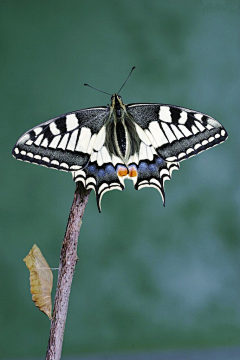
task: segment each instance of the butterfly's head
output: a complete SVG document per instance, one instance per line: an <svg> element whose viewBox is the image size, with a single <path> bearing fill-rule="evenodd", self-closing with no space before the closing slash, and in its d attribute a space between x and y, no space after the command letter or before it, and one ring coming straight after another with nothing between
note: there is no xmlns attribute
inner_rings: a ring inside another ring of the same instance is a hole
<svg viewBox="0 0 240 360"><path fill-rule="evenodd" d="M111 97L111 106L114 107L120 108L123 107L124 103L123 105L122 97L119 95L115 93L115 95L114 93Z"/></svg>
<svg viewBox="0 0 240 360"><path fill-rule="evenodd" d="M117 94L113 94L111 98L111 108L113 113L115 113L116 118L122 118L122 116L125 111L125 107L122 100L121 96Z"/></svg>

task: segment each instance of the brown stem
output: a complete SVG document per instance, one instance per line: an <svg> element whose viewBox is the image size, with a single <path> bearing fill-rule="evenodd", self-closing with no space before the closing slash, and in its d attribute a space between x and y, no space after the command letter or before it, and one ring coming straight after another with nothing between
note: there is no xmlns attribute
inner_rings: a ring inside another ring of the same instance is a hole
<svg viewBox="0 0 240 360"><path fill-rule="evenodd" d="M76 264L78 259L77 252L78 238L84 212L91 190L85 190L81 183L77 183L76 189L72 206L70 212L65 235L62 246L59 267L57 288L56 293L49 338L48 347L45 360L60 360L61 358L62 345L66 320L71 286Z"/></svg>

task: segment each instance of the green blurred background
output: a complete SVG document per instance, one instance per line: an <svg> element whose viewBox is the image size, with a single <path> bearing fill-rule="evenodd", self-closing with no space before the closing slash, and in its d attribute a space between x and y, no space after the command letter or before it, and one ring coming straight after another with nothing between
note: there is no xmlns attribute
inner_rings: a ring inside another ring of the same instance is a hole
<svg viewBox="0 0 240 360"><path fill-rule="evenodd" d="M240 211L239 162L240 105L239 98L239 0L168 1L107 0L97 1L9 1L0 1L1 51L1 248L0 254L1 290L0 358L25 358L44 357L48 339L50 322L32 303L29 288L29 273L22 260L35 242L39 246L51 267L58 266L61 245L75 188L71 175L17 161L11 157L11 150L18 138L27 130L49 119L69 111L110 103L109 97L82 86L86 82L110 93L118 91L133 65L137 67L121 94L125 103L144 102L176 104L204 112L221 121L230 135L227 142L181 164L181 170L173 172L173 179L166 183L166 209L162 205L160 195L153 189L134 190L129 181L124 192L113 191L104 196L102 203L102 214L98 213L94 193L90 197L80 235L78 253L79 259L73 283L63 349L64 356L78 356L89 353L138 352L152 350L231 346L240 344L240 270L239 215Z"/></svg>

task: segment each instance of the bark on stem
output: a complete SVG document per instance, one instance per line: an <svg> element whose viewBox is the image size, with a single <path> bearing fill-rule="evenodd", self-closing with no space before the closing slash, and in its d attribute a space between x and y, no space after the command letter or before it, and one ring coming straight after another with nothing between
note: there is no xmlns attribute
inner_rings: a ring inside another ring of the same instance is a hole
<svg viewBox="0 0 240 360"><path fill-rule="evenodd" d="M59 267L57 287L55 298L54 307L52 316L48 347L45 360L60 360L65 326L67 314L71 286L76 264L78 259L77 252L78 238L84 212L91 190L86 191L81 183L77 183L72 206L70 212L65 235L62 246Z"/></svg>

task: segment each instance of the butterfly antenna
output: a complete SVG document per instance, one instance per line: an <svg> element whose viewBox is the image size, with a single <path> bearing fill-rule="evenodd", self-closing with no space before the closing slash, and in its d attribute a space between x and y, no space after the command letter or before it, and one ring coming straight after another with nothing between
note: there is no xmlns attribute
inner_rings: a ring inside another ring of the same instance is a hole
<svg viewBox="0 0 240 360"><path fill-rule="evenodd" d="M103 93L107 94L111 96L113 94L108 93L104 91L102 91L94 87L90 86L90 85L85 83L84 86L87 86L102 93Z"/></svg>
<svg viewBox="0 0 240 360"><path fill-rule="evenodd" d="M120 89L117 94L119 94L122 89L128 80L132 72L135 68L135 65L131 70L128 76Z"/></svg>

